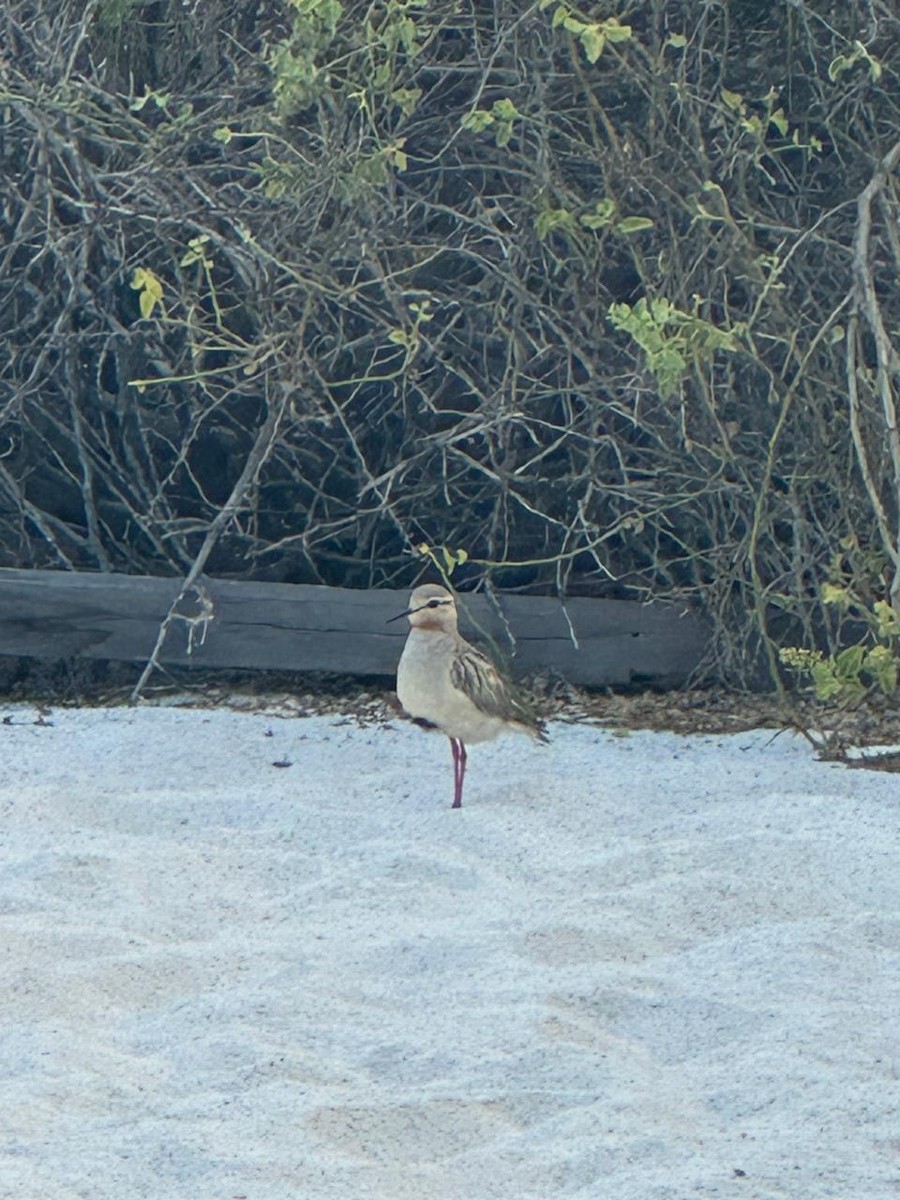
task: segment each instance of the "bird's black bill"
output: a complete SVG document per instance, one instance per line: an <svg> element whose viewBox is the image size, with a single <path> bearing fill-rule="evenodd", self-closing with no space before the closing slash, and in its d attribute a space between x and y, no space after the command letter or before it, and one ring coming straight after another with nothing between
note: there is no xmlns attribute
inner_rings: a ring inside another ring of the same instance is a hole
<svg viewBox="0 0 900 1200"><path fill-rule="evenodd" d="M392 618L388 619L387 623L391 623L397 620L414 614L429 608L436 608L451 603L447 600L431 598L423 604L415 608L410 608Z"/></svg>

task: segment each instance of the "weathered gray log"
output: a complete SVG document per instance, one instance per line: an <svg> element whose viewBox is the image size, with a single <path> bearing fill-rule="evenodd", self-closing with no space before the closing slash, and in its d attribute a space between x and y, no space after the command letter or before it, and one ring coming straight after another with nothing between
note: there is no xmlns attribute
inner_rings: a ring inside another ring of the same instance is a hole
<svg viewBox="0 0 900 1200"><path fill-rule="evenodd" d="M185 605L184 620L175 621L159 661L183 666L322 671L360 675L393 675L407 630L407 622L385 623L407 607L408 591L369 591L203 578L204 595ZM501 620L487 596L461 597L463 633L492 640L518 675L550 668L572 683L601 686L641 681L669 687L683 682L697 665L707 645L707 628L695 614L667 605L575 598L563 605L554 598L507 595L501 600L504 617L515 638L514 650ZM102 574L0 569L0 654L56 659L77 657L145 662L152 652L159 626L180 587L178 579ZM203 624L189 622L201 614L205 601L213 613L202 638Z"/></svg>

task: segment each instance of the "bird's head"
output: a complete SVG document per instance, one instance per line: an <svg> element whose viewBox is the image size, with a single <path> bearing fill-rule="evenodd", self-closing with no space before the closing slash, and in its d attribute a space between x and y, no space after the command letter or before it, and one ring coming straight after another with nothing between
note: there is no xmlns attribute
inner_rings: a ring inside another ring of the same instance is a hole
<svg viewBox="0 0 900 1200"><path fill-rule="evenodd" d="M457 627L458 617L455 599L449 591L440 585L432 584L418 586L411 594L408 608L390 620L408 617L411 627L420 628L430 628L445 631L455 631Z"/></svg>

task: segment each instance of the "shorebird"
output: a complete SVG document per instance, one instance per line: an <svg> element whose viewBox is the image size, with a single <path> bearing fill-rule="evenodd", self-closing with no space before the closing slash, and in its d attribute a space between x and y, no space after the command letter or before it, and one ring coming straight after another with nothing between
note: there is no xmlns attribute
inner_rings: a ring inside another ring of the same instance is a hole
<svg viewBox="0 0 900 1200"><path fill-rule="evenodd" d="M454 808L461 808L467 758L466 745L491 740L505 732L521 732L546 742L541 722L489 658L459 636L457 607L453 595L441 585L425 584L412 591L408 608L392 620L408 617L411 626L397 670L397 696L404 710L418 722L440 729L450 739L454 765Z"/></svg>

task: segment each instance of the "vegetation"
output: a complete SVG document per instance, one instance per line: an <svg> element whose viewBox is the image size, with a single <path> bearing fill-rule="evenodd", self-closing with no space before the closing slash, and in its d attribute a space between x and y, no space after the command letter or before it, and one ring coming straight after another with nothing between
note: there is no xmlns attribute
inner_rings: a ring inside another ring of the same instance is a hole
<svg viewBox="0 0 900 1200"><path fill-rule="evenodd" d="M737 681L766 668L780 678L779 643L839 654L852 613L825 602L821 586L834 562L866 610L883 601L900 614L900 430L897 419L900 242L897 238L900 20L888 0L730 0L460 3L456 0L9 0L0 14L0 257L0 563L197 576L199 572L357 586L407 586L423 567L417 547L453 547L454 582L699 603L714 622L712 673Z"/></svg>
<svg viewBox="0 0 900 1200"><path fill-rule="evenodd" d="M900 617L887 601L876 601L870 610L859 603L847 588L834 585L825 585L824 594L825 602L853 615L863 632L859 640L827 656L819 649L783 647L779 655L782 662L802 675L809 674L816 699L823 701L858 702L875 692L889 697L897 691L900 662L897 651L900 644Z"/></svg>

